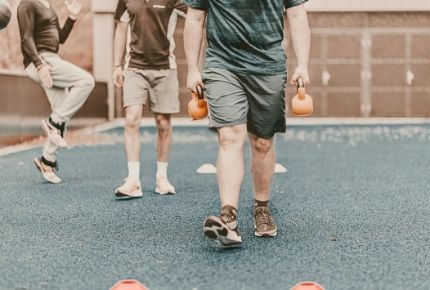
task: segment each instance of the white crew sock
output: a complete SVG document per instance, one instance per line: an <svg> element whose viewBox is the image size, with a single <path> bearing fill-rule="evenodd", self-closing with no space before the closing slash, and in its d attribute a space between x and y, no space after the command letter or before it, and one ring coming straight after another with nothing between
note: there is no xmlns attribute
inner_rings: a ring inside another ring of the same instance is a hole
<svg viewBox="0 0 430 290"><path fill-rule="evenodd" d="M163 162L157 161L157 171L156 176L157 178L166 177L167 179L167 176L168 162Z"/></svg>
<svg viewBox="0 0 430 290"><path fill-rule="evenodd" d="M128 178L138 181L140 181L140 162L128 162Z"/></svg>

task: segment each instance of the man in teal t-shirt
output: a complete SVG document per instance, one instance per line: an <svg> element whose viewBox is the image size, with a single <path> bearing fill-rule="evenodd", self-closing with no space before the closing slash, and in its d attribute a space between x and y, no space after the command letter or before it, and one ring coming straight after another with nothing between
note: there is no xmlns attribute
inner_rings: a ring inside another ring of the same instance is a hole
<svg viewBox="0 0 430 290"><path fill-rule="evenodd" d="M310 46L310 32L304 4L307 0L184 0L189 6L184 34L185 48L188 67L188 86L193 92L199 84L204 86L210 110L210 126L217 129L219 136L219 148L217 166L217 177L221 203L221 212L219 216L209 216L204 223L204 232L207 237L218 241L224 246L239 246L242 242L237 223L239 196L244 174L243 147L248 134L250 142L252 155L252 172L255 195L254 214L255 236L273 237L277 235L277 228L269 208L270 191L276 159L273 141L274 134L286 132L285 109L285 87L287 78L285 50L283 46L284 34L284 18L287 14L298 64L290 82L295 86L301 77L305 85L309 83L308 65ZM199 72L198 63L203 36L206 27L208 44L203 74Z"/></svg>

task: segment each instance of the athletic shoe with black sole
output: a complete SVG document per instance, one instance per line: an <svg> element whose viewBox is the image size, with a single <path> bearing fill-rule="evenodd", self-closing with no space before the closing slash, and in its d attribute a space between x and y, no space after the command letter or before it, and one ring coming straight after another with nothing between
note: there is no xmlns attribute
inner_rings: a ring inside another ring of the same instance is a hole
<svg viewBox="0 0 430 290"><path fill-rule="evenodd" d="M34 158L33 162L42 175L43 178L47 181L51 183L56 184L61 183L61 179L57 176L56 172L58 168L57 162L50 162L45 159L43 157L39 158ZM50 167L51 169L50 171L46 171L45 167Z"/></svg>
<svg viewBox="0 0 430 290"><path fill-rule="evenodd" d="M238 229L237 220L237 211L233 207L227 206L222 209L221 216L210 216L204 221L203 228L204 233L206 237L212 240L218 241L222 247L227 248L240 247L242 244L242 240Z"/></svg>
<svg viewBox="0 0 430 290"><path fill-rule="evenodd" d="M141 198L143 195L143 193L140 182L135 180L129 179L127 178L122 186L118 187L115 191L115 195L116 199L128 199Z"/></svg>

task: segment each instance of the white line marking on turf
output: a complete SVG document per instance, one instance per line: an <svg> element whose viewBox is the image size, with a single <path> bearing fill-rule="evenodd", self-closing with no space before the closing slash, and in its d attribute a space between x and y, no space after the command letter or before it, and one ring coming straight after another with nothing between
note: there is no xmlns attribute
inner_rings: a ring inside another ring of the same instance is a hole
<svg viewBox="0 0 430 290"><path fill-rule="evenodd" d="M16 153L18 153L34 149L40 147L40 145L34 144L19 144L21 145L17 145L5 147L0 149L0 157Z"/></svg>

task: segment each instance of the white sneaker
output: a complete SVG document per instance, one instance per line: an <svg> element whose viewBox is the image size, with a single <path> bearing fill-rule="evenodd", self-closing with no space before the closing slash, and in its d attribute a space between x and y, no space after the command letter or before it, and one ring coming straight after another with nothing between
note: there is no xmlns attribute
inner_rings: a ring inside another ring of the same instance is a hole
<svg viewBox="0 0 430 290"><path fill-rule="evenodd" d="M64 125L60 128L55 127L54 125L49 122L49 119L43 119L41 123L42 123L42 127L48 136L49 139L58 146L61 147L68 147L68 143L65 140L63 136L64 132Z"/></svg>
<svg viewBox="0 0 430 290"><path fill-rule="evenodd" d="M126 199L139 198L143 196L143 192L141 188L141 184L140 181L137 181L132 179L126 178L125 182L122 186L118 187L115 191L115 195L117 199Z"/></svg>
<svg viewBox="0 0 430 290"><path fill-rule="evenodd" d="M56 170L57 170L55 166L51 166L47 164L44 163L41 158L35 158L33 161L38 170L42 173L43 178L49 182L55 184L57 184L61 182L61 180L56 174ZM52 170L46 170L46 167L48 167Z"/></svg>
<svg viewBox="0 0 430 290"><path fill-rule="evenodd" d="M156 178L156 185L155 192L161 195L176 194L176 191L174 186L168 181L167 177L160 177Z"/></svg>

